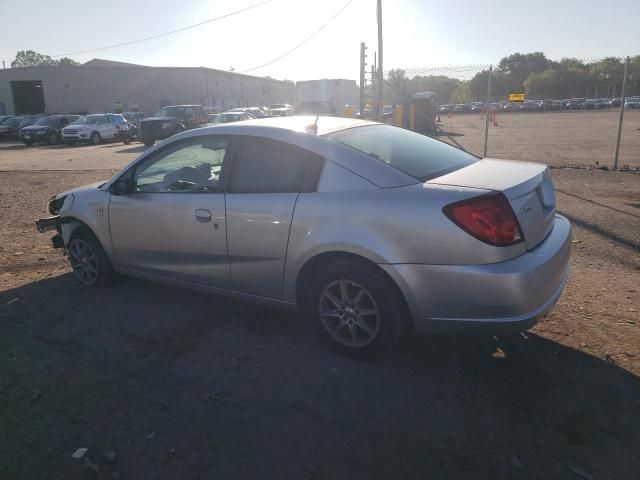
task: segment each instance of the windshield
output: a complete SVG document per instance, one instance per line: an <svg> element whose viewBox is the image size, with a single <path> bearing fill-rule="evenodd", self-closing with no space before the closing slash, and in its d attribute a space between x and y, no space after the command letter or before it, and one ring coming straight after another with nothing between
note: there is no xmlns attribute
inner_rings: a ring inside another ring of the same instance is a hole
<svg viewBox="0 0 640 480"><path fill-rule="evenodd" d="M445 143L420 134L399 128L383 125L373 125L344 130L331 134L326 138L355 149L389 165L423 182L469 165L477 161L475 157Z"/></svg>
<svg viewBox="0 0 640 480"><path fill-rule="evenodd" d="M45 117L40 119L33 124L36 126L56 126L60 118L56 117Z"/></svg>
<svg viewBox="0 0 640 480"><path fill-rule="evenodd" d="M164 107L158 111L155 115L157 117L185 117L185 107Z"/></svg>
<svg viewBox="0 0 640 480"><path fill-rule="evenodd" d="M72 125L86 125L95 124L104 116L102 115L89 115L81 117L72 123Z"/></svg>

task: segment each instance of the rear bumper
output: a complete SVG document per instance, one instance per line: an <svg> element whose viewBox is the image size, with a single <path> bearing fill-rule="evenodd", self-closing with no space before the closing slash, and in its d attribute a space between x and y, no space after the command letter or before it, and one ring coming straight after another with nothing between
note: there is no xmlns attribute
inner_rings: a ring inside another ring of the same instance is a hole
<svg viewBox="0 0 640 480"><path fill-rule="evenodd" d="M480 265L381 265L396 281L404 294L413 318L416 331L421 332L465 333L512 333L526 330L532 326L551 309L559 297L568 278L571 237L571 226L566 218L556 214L552 230L544 241L534 249L514 259L494 264Z"/></svg>

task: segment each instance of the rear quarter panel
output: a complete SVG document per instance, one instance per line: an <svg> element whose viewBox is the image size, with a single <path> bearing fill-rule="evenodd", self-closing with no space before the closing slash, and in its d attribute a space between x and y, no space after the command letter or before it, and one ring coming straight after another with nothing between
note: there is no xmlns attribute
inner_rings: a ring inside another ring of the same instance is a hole
<svg viewBox="0 0 640 480"><path fill-rule="evenodd" d="M351 192L325 192L303 193L298 197L291 228L285 271L284 292L285 300L295 301L295 288L297 276L305 263L317 255L330 252L346 252L356 254L378 264L472 265L496 263L523 254L526 250L524 244L498 248L481 242L460 229L442 213L442 208L449 203L486 193L486 191L461 187L437 186L417 184L412 186Z"/></svg>

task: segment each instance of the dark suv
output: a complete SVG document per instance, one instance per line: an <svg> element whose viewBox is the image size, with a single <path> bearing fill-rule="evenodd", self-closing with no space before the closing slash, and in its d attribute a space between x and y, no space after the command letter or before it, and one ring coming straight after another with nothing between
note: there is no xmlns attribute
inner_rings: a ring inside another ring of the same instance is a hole
<svg viewBox="0 0 640 480"><path fill-rule="evenodd" d="M165 139L177 133L190 129L197 128L208 123L208 117L203 107L199 105L180 105L176 106L167 106L162 108L152 117L146 118L140 122L140 127L142 140L145 145L149 146L153 145L155 141Z"/></svg>

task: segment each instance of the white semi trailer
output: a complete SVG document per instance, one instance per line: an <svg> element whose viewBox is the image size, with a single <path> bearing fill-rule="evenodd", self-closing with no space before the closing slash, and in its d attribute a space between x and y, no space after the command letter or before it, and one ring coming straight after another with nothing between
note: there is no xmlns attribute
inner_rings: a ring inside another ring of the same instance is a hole
<svg viewBox="0 0 640 480"><path fill-rule="evenodd" d="M342 115L345 106L348 105L357 111L358 97L359 93L356 81L344 79L321 79L317 80L298 81L296 84L297 100L296 114Z"/></svg>

